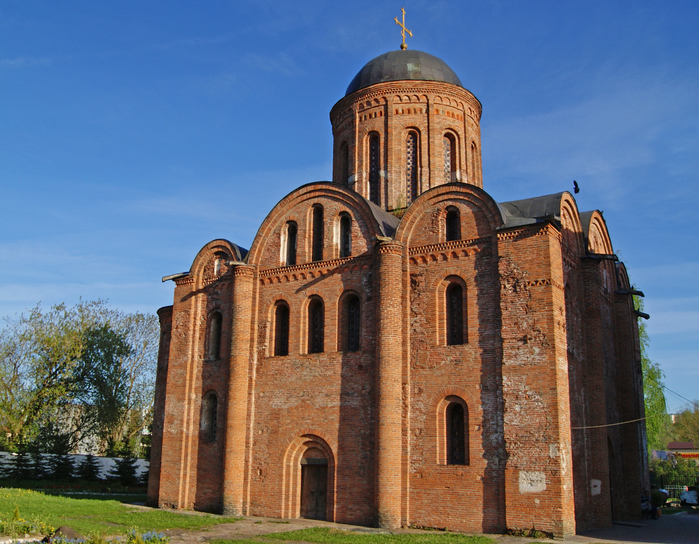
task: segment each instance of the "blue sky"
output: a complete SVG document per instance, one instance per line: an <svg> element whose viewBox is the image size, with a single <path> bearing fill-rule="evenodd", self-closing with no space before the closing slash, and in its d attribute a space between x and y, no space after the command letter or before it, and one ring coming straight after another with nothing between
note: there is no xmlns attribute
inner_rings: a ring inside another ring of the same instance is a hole
<svg viewBox="0 0 699 544"><path fill-rule="evenodd" d="M278 200L300 184L331 178L331 132L328 113L359 69L371 58L400 46L400 34L393 20L405 6L407 26L415 33L408 46L442 57L483 104L482 133L484 187L498 202L571 190L573 178L579 182L578 208L603 210L613 241L638 288L645 292L651 357L666 371L666 386L687 399L699 398L699 237L696 226L699 189L699 4L695 1L590 0L584 1L417 1L395 2L148 1L101 2L6 0L0 6L0 229L0 315L13 315L36 305L101 298L122 310L151 312L172 302L173 284L160 282L162 276L187 270L199 249L210 240L223 237L248 248L261 221ZM668 393L670 411L681 407L685 401Z"/></svg>

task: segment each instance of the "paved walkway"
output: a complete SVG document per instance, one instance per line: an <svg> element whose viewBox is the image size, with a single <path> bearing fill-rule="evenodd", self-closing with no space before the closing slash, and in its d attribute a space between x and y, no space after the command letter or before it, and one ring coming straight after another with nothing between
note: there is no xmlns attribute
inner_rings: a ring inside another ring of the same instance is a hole
<svg viewBox="0 0 699 544"><path fill-rule="evenodd" d="M625 544L644 543L671 544L699 544L699 515L678 514L670 516L664 516L657 520L651 520L625 525L615 525L608 529L588 531L556 542L585 543L621 543ZM362 532L391 533L417 533L422 531L407 529L390 531L304 519L281 520L274 518L248 517L234 524L223 524L199 531L169 530L165 532L171 536L171 544L195 544L215 539L226 539L247 538L277 532L282 532L313 527L327 527ZM535 542L543 542L547 540L496 535L487 535L495 539L498 544L527 544Z"/></svg>

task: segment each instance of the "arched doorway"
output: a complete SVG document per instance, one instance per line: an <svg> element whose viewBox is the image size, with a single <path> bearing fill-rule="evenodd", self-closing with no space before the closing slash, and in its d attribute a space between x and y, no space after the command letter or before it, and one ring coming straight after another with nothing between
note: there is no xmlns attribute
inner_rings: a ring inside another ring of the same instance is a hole
<svg viewBox="0 0 699 544"><path fill-rule="evenodd" d="M305 451L300 461L301 465L301 486L300 515L304 518L322 520L326 520L327 504L328 461L323 451L318 448L312 447Z"/></svg>

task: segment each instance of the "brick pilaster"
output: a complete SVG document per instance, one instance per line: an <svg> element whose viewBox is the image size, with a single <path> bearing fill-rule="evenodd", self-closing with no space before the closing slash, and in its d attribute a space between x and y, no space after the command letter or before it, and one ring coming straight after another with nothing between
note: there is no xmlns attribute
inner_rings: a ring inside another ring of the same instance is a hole
<svg viewBox="0 0 699 544"><path fill-rule="evenodd" d="M227 401L223 501L223 512L227 515L243 515L244 468L248 389L253 289L253 270L251 266L239 265L232 268L233 282L231 333L231 350Z"/></svg>
<svg viewBox="0 0 699 544"><path fill-rule="evenodd" d="M402 332L402 314L401 279L402 245L394 242L379 243L377 248L378 262L379 317L378 321L376 386L377 390L377 420L376 424L377 462L376 494L377 500L377 519L379 527L392 528L399 528L401 524L401 453L402 447L401 426Z"/></svg>
<svg viewBox="0 0 699 544"><path fill-rule="evenodd" d="M165 406L167 374L169 357L173 307L169 306L158 309L158 314L160 325L160 339L157 364L154 406L154 417L152 426L151 445L151 461L149 473L147 501L149 505L157 507L160 493L160 476Z"/></svg>

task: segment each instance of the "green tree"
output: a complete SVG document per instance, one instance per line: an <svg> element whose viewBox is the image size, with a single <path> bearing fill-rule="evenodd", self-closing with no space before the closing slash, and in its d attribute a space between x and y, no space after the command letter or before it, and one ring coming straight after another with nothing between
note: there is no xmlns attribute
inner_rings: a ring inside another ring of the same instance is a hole
<svg viewBox="0 0 699 544"><path fill-rule="evenodd" d="M75 372L84 345L80 327L76 326L90 310L90 303L82 304L70 309L63 305L56 305L46 312L38 305L27 315L21 315L16 321L8 321L6 326L0 333L0 447L10 451L24 450L38 434L42 421L61 404L70 400L75 384Z"/></svg>
<svg viewBox="0 0 699 544"><path fill-rule="evenodd" d="M699 447L699 401L694 400L691 406L676 416L674 424L674 430L676 435L679 440L693 442L695 447Z"/></svg>
<svg viewBox="0 0 699 544"><path fill-rule="evenodd" d="M122 449L124 444L136 444L141 432L151 421L159 332L157 318L151 315L123 313L109 308L103 301L82 302L71 308L61 304L45 310L39 306L15 319L6 319L6 327L0 331L0 448L9 451L26 451L32 444L37 451L61 453L73 450L79 441L90 435L99 437L102 449Z"/></svg>
<svg viewBox="0 0 699 544"><path fill-rule="evenodd" d="M667 412L663 381L665 377L659 364L651 361L647 354L649 339L645 321L639 317L638 322L643 382L643 388L646 420L647 444L649 450L659 450L664 449L663 439L671 422ZM643 310L643 300L634 295L634 302L636 309Z"/></svg>
<svg viewBox="0 0 699 544"><path fill-rule="evenodd" d="M652 459L650 467L651 473L655 476L656 484L666 486L671 485L688 486L695 485L696 481L699 476L699 468L692 459L687 459L677 456L673 459L665 460Z"/></svg>
<svg viewBox="0 0 699 544"><path fill-rule="evenodd" d="M159 326L156 316L141 314L124 314L117 312L110 312L105 323L86 331L84 338L85 348L81 357L81 402L89 413L100 437L100 450L107 455L139 454L141 433L152 421L153 402L159 333Z"/></svg>
<svg viewBox="0 0 699 544"><path fill-rule="evenodd" d="M107 323L86 330L83 337L84 347L80 360L80 381L78 399L84 407L85 415L99 435L102 444L120 440L120 426L127 408L128 383L125 368L125 362L132 350L126 341L123 333L118 333Z"/></svg>

